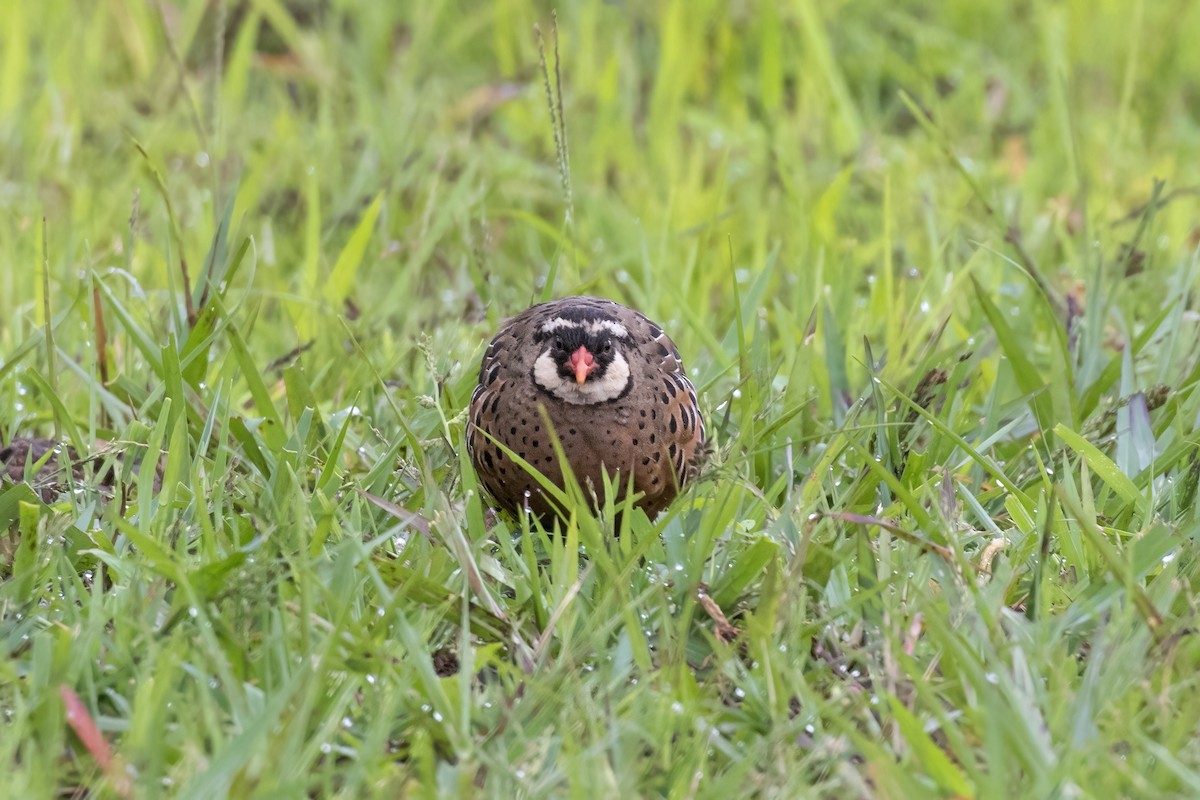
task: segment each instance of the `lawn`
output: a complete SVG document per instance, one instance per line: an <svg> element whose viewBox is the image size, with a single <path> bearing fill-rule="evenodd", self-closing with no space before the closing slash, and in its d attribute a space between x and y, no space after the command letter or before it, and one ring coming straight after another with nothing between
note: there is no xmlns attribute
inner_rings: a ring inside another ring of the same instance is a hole
<svg viewBox="0 0 1200 800"><path fill-rule="evenodd" d="M736 797L1200 797L1200 518L1195 503L1200 476L1200 4L1170 0L654 2L471 2L342 0L50 0L0 3L0 446L45 438L63 446L39 458L8 447L0 507L0 794L11 797ZM504 319L539 300L576 293L607 295L640 309L670 332L697 387L714 449L699 481L659 518L577 510L557 531L489 513L463 447L465 414L485 345Z"/></svg>

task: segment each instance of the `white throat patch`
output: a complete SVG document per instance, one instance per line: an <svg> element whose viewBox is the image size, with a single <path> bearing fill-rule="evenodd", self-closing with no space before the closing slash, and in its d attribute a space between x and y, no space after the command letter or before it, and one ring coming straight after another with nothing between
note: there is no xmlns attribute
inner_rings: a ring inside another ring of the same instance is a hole
<svg viewBox="0 0 1200 800"><path fill-rule="evenodd" d="M538 386L565 402L577 405L592 405L615 399L624 392L630 381L630 369L627 361L620 352L616 352L603 377L580 384L573 380L563 378L558 371L558 366L549 349L539 356L533 365L533 377Z"/></svg>

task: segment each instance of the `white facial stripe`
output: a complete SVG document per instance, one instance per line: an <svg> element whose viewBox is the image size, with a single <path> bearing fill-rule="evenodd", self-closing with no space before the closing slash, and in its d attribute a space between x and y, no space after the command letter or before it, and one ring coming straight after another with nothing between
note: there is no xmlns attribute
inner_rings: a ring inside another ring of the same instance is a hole
<svg viewBox="0 0 1200 800"><path fill-rule="evenodd" d="M547 321L541 325L539 331L543 334L548 334L564 328L573 328L580 327L580 323L576 321L570 320L561 317L557 317Z"/></svg>
<svg viewBox="0 0 1200 800"><path fill-rule="evenodd" d="M621 353L616 353L604 376L598 379L589 380L582 384L564 378L559 374L557 365L549 349L538 357L534 364L533 375L535 382L541 387L563 401L577 405L590 405L604 402L617 398L625 391L630 379L630 369L627 361Z"/></svg>
<svg viewBox="0 0 1200 800"><path fill-rule="evenodd" d="M586 326L588 332L594 336L599 334L602 331L607 331L612 335L618 338L628 338L629 334L625 326L617 322L608 320L589 321Z"/></svg>
<svg viewBox="0 0 1200 800"><path fill-rule="evenodd" d="M609 320L597 320L585 321L572 320L561 317L557 317L547 321L540 326L539 331L542 335L547 335L556 331L567 328L580 329L593 336L599 335L601 331L606 331L612 336L623 339L630 337L627 328L620 323Z"/></svg>

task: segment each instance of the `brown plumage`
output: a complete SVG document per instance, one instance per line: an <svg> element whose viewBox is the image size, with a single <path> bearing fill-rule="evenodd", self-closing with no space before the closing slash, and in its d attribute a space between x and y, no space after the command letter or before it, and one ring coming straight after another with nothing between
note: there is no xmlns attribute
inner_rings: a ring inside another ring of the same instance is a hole
<svg viewBox="0 0 1200 800"><path fill-rule="evenodd" d="M83 465L89 461L99 465L93 486L100 489L102 494L111 493L118 476L113 464L106 461L114 449L113 444L95 440L91 457L81 458L74 448L45 438L16 437L8 445L0 446L0 485L7 480L15 483L26 482L26 472L30 471L28 483L46 503L50 503L72 489L71 484L84 482L86 475ZM156 464L153 486L155 492L161 491L165 453ZM143 461L138 456L134 461L133 474L139 474ZM66 462L71 465L70 481L67 480L65 465L61 457L64 453L67 457ZM126 454L117 449L115 458L116 462L124 462ZM30 469L40 464L37 470Z"/></svg>
<svg viewBox="0 0 1200 800"><path fill-rule="evenodd" d="M67 488L61 481L65 477L59 461L60 446L54 440L39 438L17 438L0 449L0 477L5 477L15 483L25 482L28 470L30 487L36 490L44 502L50 503ZM74 448L64 447L74 468L72 478L82 481L83 473L79 466L79 458ZM30 468L41 464L36 470Z"/></svg>
<svg viewBox="0 0 1200 800"><path fill-rule="evenodd" d="M678 350L661 328L639 312L609 300L578 295L536 305L510 320L490 343L482 360L478 385L471 400L466 436L468 450L480 481L499 507L516 514L524 507L546 520L556 511L534 478L487 437L494 438L533 466L558 487L563 487L563 474L539 407L545 410L571 468L585 492L603 502L603 472L607 472L621 493L614 500L624 500L631 476L634 491L643 494L635 503L652 517L668 505L693 475L705 444L705 430L694 387L685 375Z"/></svg>

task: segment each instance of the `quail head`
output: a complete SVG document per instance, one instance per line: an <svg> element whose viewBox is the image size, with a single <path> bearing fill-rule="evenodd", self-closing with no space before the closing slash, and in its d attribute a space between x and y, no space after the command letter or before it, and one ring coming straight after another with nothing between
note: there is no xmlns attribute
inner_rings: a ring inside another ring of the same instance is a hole
<svg viewBox="0 0 1200 800"><path fill-rule="evenodd" d="M497 442L541 472L552 483L562 489L565 480L546 421L559 439L571 471L587 494L602 503L606 472L622 501L630 489L641 496L634 502L652 517L667 506L694 474L704 449L705 431L693 385L686 377L678 350L666 333L641 313L610 300L575 295L535 306L512 318L492 340L483 357L477 385L470 404L466 436L468 451L482 484L499 507L515 514L526 508L546 521L557 510L531 474L507 455Z"/></svg>

